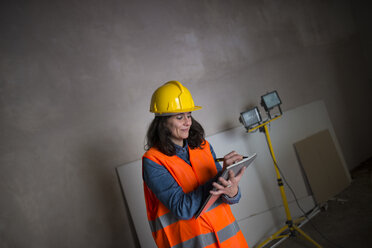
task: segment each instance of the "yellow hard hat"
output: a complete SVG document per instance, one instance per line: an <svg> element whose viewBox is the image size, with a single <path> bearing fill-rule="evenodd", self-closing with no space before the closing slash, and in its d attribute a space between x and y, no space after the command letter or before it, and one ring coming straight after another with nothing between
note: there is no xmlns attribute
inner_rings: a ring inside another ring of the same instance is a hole
<svg viewBox="0 0 372 248"><path fill-rule="evenodd" d="M180 82L176 81L169 81L157 89L153 94L151 99L150 108L150 112L155 113L155 115L168 115L178 113L189 112L201 109L202 107L194 105L194 102L190 93L188 89L181 84Z"/></svg>

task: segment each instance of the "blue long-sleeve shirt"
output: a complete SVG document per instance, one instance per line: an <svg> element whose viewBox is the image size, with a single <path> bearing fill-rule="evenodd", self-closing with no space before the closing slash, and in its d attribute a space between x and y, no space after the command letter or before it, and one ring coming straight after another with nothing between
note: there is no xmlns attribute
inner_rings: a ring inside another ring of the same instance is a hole
<svg viewBox="0 0 372 248"><path fill-rule="evenodd" d="M209 191L213 188L212 183L216 178L212 179L206 183L200 186L195 190L185 194L181 188L166 168L147 158L143 158L143 179L146 184L161 202L180 219L189 219L193 217L209 194ZM187 141L184 147L175 145L176 151L176 155L182 159L191 166L189 159L189 157ZM241 197L240 189L237 195L231 198L226 195L222 195L222 200L229 204L233 204L238 203ZM215 162L218 173L222 170L221 165L217 162ZM212 155L215 160L216 156L212 146L210 145Z"/></svg>

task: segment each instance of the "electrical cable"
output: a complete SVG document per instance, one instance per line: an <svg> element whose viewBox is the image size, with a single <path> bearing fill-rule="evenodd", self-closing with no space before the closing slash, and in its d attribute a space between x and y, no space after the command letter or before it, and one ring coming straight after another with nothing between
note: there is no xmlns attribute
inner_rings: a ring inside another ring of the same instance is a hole
<svg viewBox="0 0 372 248"><path fill-rule="evenodd" d="M340 245L334 242L328 238L322 233L318 230L314 224L300 205L298 201L298 199L292 188L286 179L276 162L271 153L270 154L273 160L275 166L278 170L283 180L290 190L294 197L297 205L298 207L312 226L315 231L325 240L337 248L345 248Z"/></svg>

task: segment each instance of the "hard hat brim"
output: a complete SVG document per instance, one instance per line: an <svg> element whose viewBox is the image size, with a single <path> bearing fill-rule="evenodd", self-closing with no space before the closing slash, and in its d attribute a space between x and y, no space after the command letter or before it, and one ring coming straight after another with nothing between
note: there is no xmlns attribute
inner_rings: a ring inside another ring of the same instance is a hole
<svg viewBox="0 0 372 248"><path fill-rule="evenodd" d="M152 112L157 116L167 116L174 115L180 113L185 113L194 111L202 109L202 107L200 106L195 106L192 108L179 110L163 112L158 111L158 112L153 111L149 111Z"/></svg>

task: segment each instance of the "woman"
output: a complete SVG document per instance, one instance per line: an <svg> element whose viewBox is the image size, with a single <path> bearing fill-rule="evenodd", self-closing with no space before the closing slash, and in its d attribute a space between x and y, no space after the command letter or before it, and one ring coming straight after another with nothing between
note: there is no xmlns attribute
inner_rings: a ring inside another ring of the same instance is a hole
<svg viewBox="0 0 372 248"><path fill-rule="evenodd" d="M155 113L155 117L150 126L147 133L147 139L146 152L143 157L143 169L144 189L148 220L151 228L154 239L158 247L248 247L243 235L230 209L229 204L237 203L241 197L238 185L244 169L236 176L231 172L228 180L219 177L220 184L213 182L216 178L217 173L222 170L220 164L215 161L216 157L212 147L204 137L204 131L201 125L192 117L191 112L202 108L195 106L190 91L177 81L170 81L157 89L151 98L150 112ZM198 211L209 194L221 195L218 201L196 219L193 215ZM227 166L242 159L242 156L233 151L225 156L223 165ZM218 190L212 191L213 186Z"/></svg>

